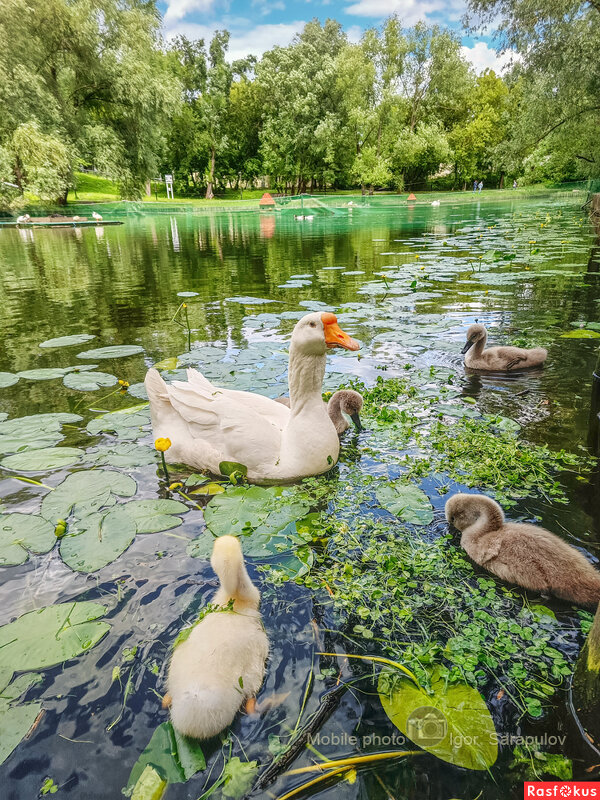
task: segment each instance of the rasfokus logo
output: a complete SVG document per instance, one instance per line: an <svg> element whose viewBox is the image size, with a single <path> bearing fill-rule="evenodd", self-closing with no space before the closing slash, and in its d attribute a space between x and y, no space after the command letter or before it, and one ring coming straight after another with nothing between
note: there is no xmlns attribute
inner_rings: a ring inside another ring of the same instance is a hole
<svg viewBox="0 0 600 800"><path fill-rule="evenodd" d="M524 798L566 798L600 798L600 784L592 782L528 782L524 784Z"/></svg>

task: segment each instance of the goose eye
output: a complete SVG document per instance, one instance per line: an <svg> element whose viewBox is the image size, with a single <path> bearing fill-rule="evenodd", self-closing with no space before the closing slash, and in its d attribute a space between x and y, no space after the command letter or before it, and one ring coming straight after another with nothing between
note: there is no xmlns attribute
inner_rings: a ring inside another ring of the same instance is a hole
<svg viewBox="0 0 600 800"><path fill-rule="evenodd" d="M315 322L311 322L309 323L310 327L316 327L316 323Z"/></svg>

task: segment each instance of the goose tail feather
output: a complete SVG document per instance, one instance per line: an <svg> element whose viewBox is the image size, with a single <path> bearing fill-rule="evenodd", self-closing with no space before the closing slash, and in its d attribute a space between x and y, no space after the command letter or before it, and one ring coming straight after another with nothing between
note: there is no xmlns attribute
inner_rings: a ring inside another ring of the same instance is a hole
<svg viewBox="0 0 600 800"><path fill-rule="evenodd" d="M170 402L166 383L155 368L150 368L147 373L144 382L150 403L170 405Z"/></svg>

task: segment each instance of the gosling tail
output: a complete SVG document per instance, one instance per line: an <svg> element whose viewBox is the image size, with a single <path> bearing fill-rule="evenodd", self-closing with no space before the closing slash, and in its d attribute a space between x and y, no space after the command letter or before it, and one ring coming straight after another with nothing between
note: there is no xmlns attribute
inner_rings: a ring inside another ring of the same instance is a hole
<svg viewBox="0 0 600 800"><path fill-rule="evenodd" d="M600 573L590 566L590 572L579 576L576 584L561 587L556 590L556 594L561 598L579 605L596 608L600 602Z"/></svg>
<svg viewBox="0 0 600 800"><path fill-rule="evenodd" d="M548 351L544 348L534 348L529 351L529 360L536 365L544 363L546 360L548 355Z"/></svg>
<svg viewBox="0 0 600 800"><path fill-rule="evenodd" d="M241 704L243 697L238 688L233 686L228 689L219 688L218 693L214 688L208 687L189 688L174 698L170 707L170 713L173 725L178 731L184 735L199 739L208 739L215 736L230 725Z"/></svg>
<svg viewBox="0 0 600 800"><path fill-rule="evenodd" d="M244 562L242 550L239 540L235 536L227 535L216 538L211 559L211 566L219 578L220 586L214 598L216 604L225 605L232 598L236 604L245 605L257 609L260 601L260 593L249 578Z"/></svg>

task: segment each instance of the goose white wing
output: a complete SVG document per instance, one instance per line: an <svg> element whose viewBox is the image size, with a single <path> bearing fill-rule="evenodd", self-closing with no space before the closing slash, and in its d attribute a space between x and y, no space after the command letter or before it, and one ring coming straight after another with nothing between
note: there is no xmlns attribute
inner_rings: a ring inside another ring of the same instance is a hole
<svg viewBox="0 0 600 800"><path fill-rule="evenodd" d="M189 384L204 392L215 393L220 393L243 405L248 409L252 409L278 428L282 430L288 422L290 417L290 409L272 399L259 394L237 390L217 387L198 371L194 369L187 369L187 375Z"/></svg>
<svg viewBox="0 0 600 800"><path fill-rule="evenodd" d="M279 428L255 410L226 392L215 387L200 375L210 389L200 381L188 382L174 381L168 388L169 401L176 412L186 421L192 437L208 442L222 455L224 460L236 461L250 467L276 460L281 449L281 432Z"/></svg>

